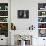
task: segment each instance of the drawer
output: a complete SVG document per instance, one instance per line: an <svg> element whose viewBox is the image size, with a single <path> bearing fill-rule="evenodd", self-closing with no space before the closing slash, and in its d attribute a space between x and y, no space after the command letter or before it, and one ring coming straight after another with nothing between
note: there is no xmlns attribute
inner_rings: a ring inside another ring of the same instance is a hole
<svg viewBox="0 0 46 46"><path fill-rule="evenodd" d="M5 36L4 39L2 36L0 39L0 45L8 45L8 40Z"/></svg>

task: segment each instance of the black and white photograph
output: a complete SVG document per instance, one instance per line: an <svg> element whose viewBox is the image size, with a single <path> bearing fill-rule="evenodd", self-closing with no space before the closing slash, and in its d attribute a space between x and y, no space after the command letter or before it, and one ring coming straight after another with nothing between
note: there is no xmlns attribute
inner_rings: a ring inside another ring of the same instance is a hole
<svg viewBox="0 0 46 46"><path fill-rule="evenodd" d="M18 13L18 18L29 18L29 10L18 10L17 13L18 11L17 15Z"/></svg>

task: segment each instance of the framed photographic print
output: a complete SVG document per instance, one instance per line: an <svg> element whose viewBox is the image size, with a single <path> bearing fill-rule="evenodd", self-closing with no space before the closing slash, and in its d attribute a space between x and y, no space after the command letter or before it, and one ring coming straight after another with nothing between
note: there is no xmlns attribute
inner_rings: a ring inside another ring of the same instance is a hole
<svg viewBox="0 0 46 46"><path fill-rule="evenodd" d="M29 10L18 10L18 18L29 18Z"/></svg>

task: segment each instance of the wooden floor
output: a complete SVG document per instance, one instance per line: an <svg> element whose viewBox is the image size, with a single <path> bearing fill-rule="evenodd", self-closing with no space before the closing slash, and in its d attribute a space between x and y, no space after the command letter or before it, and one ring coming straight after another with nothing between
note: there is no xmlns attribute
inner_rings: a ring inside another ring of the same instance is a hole
<svg viewBox="0 0 46 46"><path fill-rule="evenodd" d="M7 45L0 45L1 46L9 46Z"/></svg>

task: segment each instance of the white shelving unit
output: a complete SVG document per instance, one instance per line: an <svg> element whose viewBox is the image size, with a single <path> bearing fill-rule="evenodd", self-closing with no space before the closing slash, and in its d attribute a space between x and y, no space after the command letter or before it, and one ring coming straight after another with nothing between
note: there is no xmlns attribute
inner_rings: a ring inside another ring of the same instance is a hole
<svg viewBox="0 0 46 46"><path fill-rule="evenodd" d="M46 3L39 3L38 6L38 29L39 33L41 36L40 37L46 37L46 35L44 34L42 34L39 32L44 31L45 31L46 34ZM41 8L43 9L40 9ZM42 35L43 35L44 36L42 36Z"/></svg>
<svg viewBox="0 0 46 46"><path fill-rule="evenodd" d="M9 18L8 13L8 2L6 3L2 3L4 2L0 3L0 31L1 29L0 33L0 37L1 35L0 40L0 45L8 45L8 25L9 21L8 23ZM5 8L5 6L6 6L6 7ZM3 28L4 28L4 29L3 30ZM5 32L5 33L4 34L4 32Z"/></svg>

